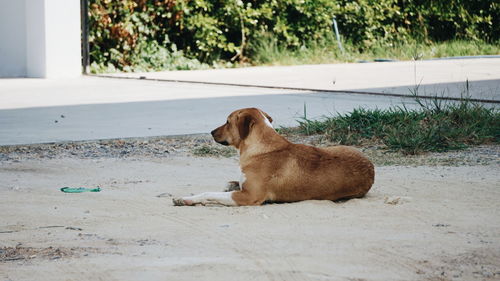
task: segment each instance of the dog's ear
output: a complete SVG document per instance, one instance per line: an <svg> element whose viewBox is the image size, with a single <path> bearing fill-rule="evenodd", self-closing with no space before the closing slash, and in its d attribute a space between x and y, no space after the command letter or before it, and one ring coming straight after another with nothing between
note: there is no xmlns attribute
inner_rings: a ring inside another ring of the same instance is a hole
<svg viewBox="0 0 500 281"><path fill-rule="evenodd" d="M238 122L238 126L240 138L242 140L246 138L249 134L251 129L253 126L255 122L255 120L253 116L249 114L246 114L239 116Z"/></svg>
<svg viewBox="0 0 500 281"><path fill-rule="evenodd" d="M263 111L261 111L264 115L269 121L271 124L273 121L273 120L268 114Z"/></svg>

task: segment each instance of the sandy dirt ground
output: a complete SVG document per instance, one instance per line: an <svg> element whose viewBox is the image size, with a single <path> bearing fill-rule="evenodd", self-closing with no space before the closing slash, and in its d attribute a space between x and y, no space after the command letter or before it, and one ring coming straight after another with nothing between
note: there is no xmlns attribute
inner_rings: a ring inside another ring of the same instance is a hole
<svg viewBox="0 0 500 281"><path fill-rule="evenodd" d="M79 159L67 156L55 159L30 159L0 162L0 280L306 280L500 280L500 165L416 167L386 166L376 168L376 182L367 197L343 202L310 201L288 204L271 204L255 207L174 207L171 198L206 191L222 191L226 181L239 179L239 170L236 158L195 157L186 154L162 157L154 157ZM102 187L99 193L66 194L58 190L65 186Z"/></svg>

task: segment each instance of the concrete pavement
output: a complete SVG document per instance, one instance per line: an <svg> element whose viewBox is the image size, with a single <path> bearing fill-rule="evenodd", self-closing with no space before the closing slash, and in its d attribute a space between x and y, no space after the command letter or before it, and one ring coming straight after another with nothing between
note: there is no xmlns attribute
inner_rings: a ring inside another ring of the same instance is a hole
<svg viewBox="0 0 500 281"><path fill-rule="evenodd" d="M129 77L144 76L153 79L193 81L198 83L181 83L132 79L115 79L85 76L77 79L58 80L30 79L0 79L0 145L25 144L66 141L206 133L223 123L229 113L237 108L248 107L259 107L268 112L275 120L275 126L292 126L297 124L296 120L304 116L304 105L307 110L307 117L312 119L338 112L344 113L358 107L385 108L404 103L410 107L414 105L412 98L371 95L350 94L330 91L351 90L367 91L373 89L383 93L396 93L398 88L404 96L408 94L412 79L421 81L420 91L425 91L434 86L445 90L442 95L459 98L464 77L469 78L472 97L500 101L500 59L479 59L458 61L417 62L417 69L422 69L422 76L411 74L412 62L275 67L263 67L198 71L188 71L116 75ZM246 87L206 84L204 83L241 84Z"/></svg>
<svg viewBox="0 0 500 281"><path fill-rule="evenodd" d="M358 63L267 67L254 67L231 69L199 70L195 71L173 71L142 73L126 73L112 74L108 76L179 81L214 83L230 85L240 85L322 91L349 91L384 94L410 95L418 84L418 94L422 96L441 96L459 98L465 91L466 81L469 81L469 93L473 98L500 101L500 58L485 58L412 61L373 63Z"/></svg>
<svg viewBox="0 0 500 281"><path fill-rule="evenodd" d="M346 113L356 107L383 108L401 104L400 98L342 94L314 93L315 92L270 89L162 82L135 80L109 79L93 77L82 77L81 79L65 80L42 80L20 79L0 80L0 145L24 144L101 139L206 133L225 122L227 115L235 109L246 107L259 107L268 112L274 119L275 126L290 126L297 125L296 119L303 117L304 106L306 106L308 118L316 118L338 112ZM412 101L408 99L407 103L411 105Z"/></svg>

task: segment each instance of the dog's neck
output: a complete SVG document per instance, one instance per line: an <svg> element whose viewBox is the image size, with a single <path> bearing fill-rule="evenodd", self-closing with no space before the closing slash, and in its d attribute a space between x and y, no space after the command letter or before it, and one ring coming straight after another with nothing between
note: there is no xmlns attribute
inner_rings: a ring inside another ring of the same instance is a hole
<svg viewBox="0 0 500 281"><path fill-rule="evenodd" d="M240 144L238 148L240 157L240 161L250 157L271 152L277 150L279 150L288 145L290 142L276 132L272 127L266 126L257 126L253 130Z"/></svg>

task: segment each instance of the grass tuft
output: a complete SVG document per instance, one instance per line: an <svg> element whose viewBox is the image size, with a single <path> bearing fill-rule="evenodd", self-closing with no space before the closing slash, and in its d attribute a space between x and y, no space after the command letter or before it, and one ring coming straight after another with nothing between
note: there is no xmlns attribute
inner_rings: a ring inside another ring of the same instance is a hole
<svg viewBox="0 0 500 281"><path fill-rule="evenodd" d="M237 155L237 153L235 149L231 147L222 147L207 145L205 144L198 147L195 147L192 151L193 154L197 156L206 157L232 157L236 155Z"/></svg>
<svg viewBox="0 0 500 281"><path fill-rule="evenodd" d="M489 108L479 103L475 103L465 98L461 102L443 101L435 99L429 101L424 101L417 99L420 108L410 110L403 106L390 108L386 110L358 108L347 114L342 114L332 117L328 117L321 120L310 120L305 116L299 120L299 132L306 135L323 134L332 141L347 145L382 145L393 151L397 151L407 154L416 154L429 151L440 152L465 148L469 145L500 143L500 111L496 108Z"/></svg>

